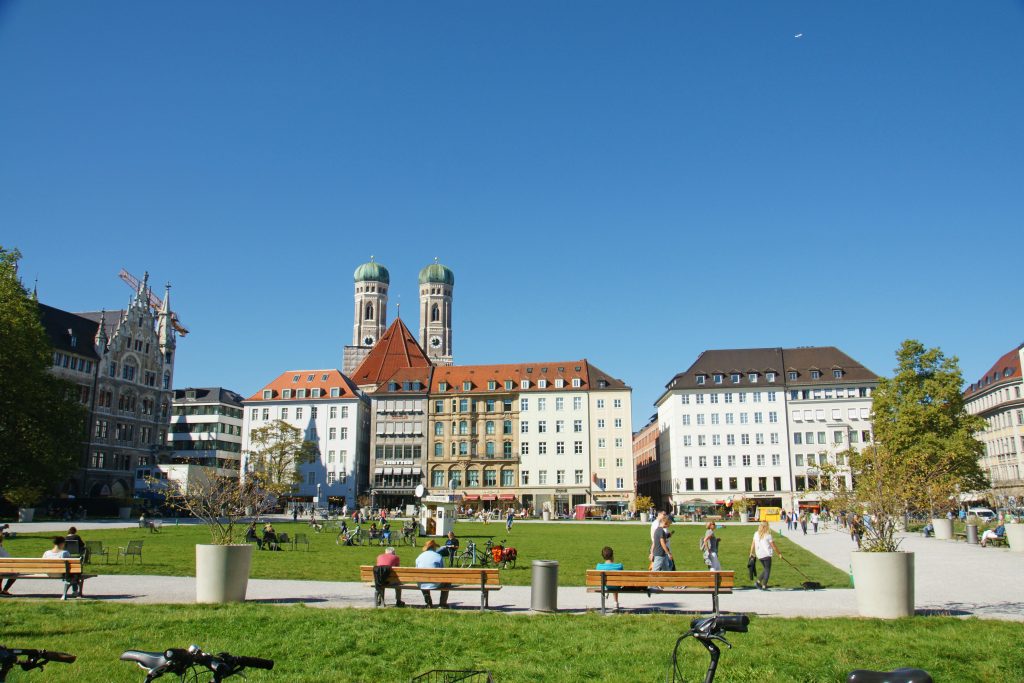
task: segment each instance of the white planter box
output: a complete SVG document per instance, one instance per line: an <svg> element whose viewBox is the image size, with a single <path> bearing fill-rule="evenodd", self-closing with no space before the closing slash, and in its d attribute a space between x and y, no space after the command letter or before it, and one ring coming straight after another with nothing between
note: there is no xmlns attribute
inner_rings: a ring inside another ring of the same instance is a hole
<svg viewBox="0 0 1024 683"><path fill-rule="evenodd" d="M861 616L888 619L914 616L914 553L896 552L888 553L855 552L851 555L858 611Z"/></svg>
<svg viewBox="0 0 1024 683"><path fill-rule="evenodd" d="M1024 524L1017 523L1015 524L1006 524L1005 527L1008 544L1011 551L1024 553Z"/></svg>
<svg viewBox="0 0 1024 683"><path fill-rule="evenodd" d="M219 603L244 601L246 593L254 545L250 544L242 545L196 545L196 603Z"/></svg>
<svg viewBox="0 0 1024 683"><path fill-rule="evenodd" d="M34 508L18 508L18 522L27 523L32 522L34 518Z"/></svg>

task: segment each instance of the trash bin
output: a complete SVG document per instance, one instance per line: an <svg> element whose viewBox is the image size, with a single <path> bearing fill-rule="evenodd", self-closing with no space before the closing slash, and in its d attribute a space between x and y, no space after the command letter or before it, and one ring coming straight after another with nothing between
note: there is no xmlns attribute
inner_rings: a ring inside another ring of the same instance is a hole
<svg viewBox="0 0 1024 683"><path fill-rule="evenodd" d="M978 535L978 526L975 524L966 524L966 542L969 544L979 544Z"/></svg>
<svg viewBox="0 0 1024 683"><path fill-rule="evenodd" d="M550 612L557 612L558 561L546 560L533 560L532 565L531 602L531 610L535 611Z"/></svg>

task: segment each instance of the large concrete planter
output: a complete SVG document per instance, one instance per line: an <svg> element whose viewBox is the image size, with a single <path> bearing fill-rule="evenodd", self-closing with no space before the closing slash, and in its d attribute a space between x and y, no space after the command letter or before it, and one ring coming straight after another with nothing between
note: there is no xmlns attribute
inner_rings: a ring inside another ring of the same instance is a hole
<svg viewBox="0 0 1024 683"><path fill-rule="evenodd" d="M551 514L548 510L544 510L542 513L542 517L543 521L548 522L551 518Z"/></svg>
<svg viewBox="0 0 1024 683"><path fill-rule="evenodd" d="M855 552L851 555L858 611L862 617L890 619L912 616L914 612L914 553L896 552L887 553Z"/></svg>
<svg viewBox="0 0 1024 683"><path fill-rule="evenodd" d="M943 540L952 540L953 536L953 520L946 518L933 518L932 522L934 529L936 539Z"/></svg>
<svg viewBox="0 0 1024 683"><path fill-rule="evenodd" d="M1007 524L1005 528L1007 540L1011 551L1024 553L1024 524L1018 523L1016 524Z"/></svg>
<svg viewBox="0 0 1024 683"><path fill-rule="evenodd" d="M33 521L34 517L34 508L18 508L18 522L24 523L28 523Z"/></svg>
<svg viewBox="0 0 1024 683"><path fill-rule="evenodd" d="M250 544L243 545L196 545L196 603L220 603L244 601L246 593L254 546Z"/></svg>
<svg viewBox="0 0 1024 683"><path fill-rule="evenodd" d="M739 513L739 519L741 523L747 523L750 521L749 518L750 517L749 512L744 511L744 512Z"/></svg>

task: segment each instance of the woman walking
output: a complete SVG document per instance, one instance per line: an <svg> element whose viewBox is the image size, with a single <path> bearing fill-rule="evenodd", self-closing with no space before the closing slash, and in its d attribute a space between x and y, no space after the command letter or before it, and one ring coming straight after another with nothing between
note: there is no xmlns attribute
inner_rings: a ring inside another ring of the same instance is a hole
<svg viewBox="0 0 1024 683"><path fill-rule="evenodd" d="M762 571L755 583L760 590L768 590L768 583L771 571L772 558L774 554L782 555L775 544L767 521L762 521L754 534L750 550L750 554L758 559L762 565Z"/></svg>
<svg viewBox="0 0 1024 683"><path fill-rule="evenodd" d="M711 571L721 571L721 567L718 556L718 540L715 535L716 523L713 520L706 525L706 532L701 542L701 548L703 552L705 564L709 567Z"/></svg>

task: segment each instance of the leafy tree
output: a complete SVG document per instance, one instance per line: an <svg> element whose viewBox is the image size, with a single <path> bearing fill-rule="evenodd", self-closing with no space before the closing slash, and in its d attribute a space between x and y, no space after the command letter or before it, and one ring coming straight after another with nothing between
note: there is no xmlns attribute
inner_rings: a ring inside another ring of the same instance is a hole
<svg viewBox="0 0 1024 683"><path fill-rule="evenodd" d="M635 499L634 506L635 510L639 512L647 512L655 507L654 501L648 496L639 496Z"/></svg>
<svg viewBox="0 0 1024 683"><path fill-rule="evenodd" d="M0 471L3 475L0 485L0 494L17 504L30 505L28 491L37 491L37 499L43 490L51 490L77 467L82 449L86 411L77 400L75 387L51 373L52 348L41 323L38 304L17 278L17 268L21 255L17 249L9 251L0 246Z"/></svg>
<svg viewBox="0 0 1024 683"><path fill-rule="evenodd" d="M251 432L248 460L252 469L252 477L258 480L264 488L280 496L290 494L301 481L298 465L314 461L318 454L317 445L311 441L304 440L301 430L281 420L276 420Z"/></svg>
<svg viewBox="0 0 1024 683"><path fill-rule="evenodd" d="M846 462L853 477L853 490L847 490L842 475L846 467L833 465L823 468L823 473L832 481L835 504L854 512L865 511L872 517L862 547L869 551L896 551L899 544L895 534L907 512L928 509L933 516L941 509L953 507L958 492L988 488L989 484L977 461L985 448L973 435L984 427L984 420L966 412L961 390L963 382L957 359L947 357L938 349L927 349L917 340L906 340L897 352L898 365L892 378L882 378L874 394L872 413L875 443L858 452L852 448L840 454L839 462Z"/></svg>

